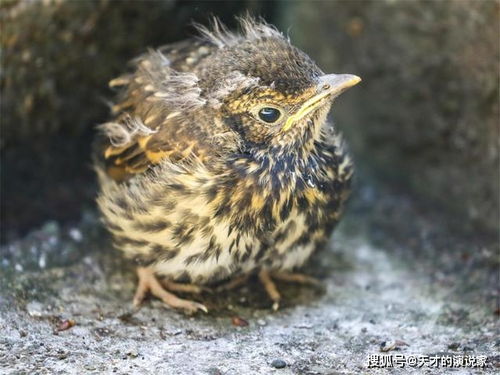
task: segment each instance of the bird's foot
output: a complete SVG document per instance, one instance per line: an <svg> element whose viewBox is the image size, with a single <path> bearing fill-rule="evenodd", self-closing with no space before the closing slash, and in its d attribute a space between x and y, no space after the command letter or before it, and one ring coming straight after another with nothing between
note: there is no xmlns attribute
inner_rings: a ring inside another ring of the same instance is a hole
<svg viewBox="0 0 500 375"><path fill-rule="evenodd" d="M196 294L200 294L205 292L210 293L214 292L210 288L193 284L185 283L179 283L168 280L163 279L159 281L166 289L175 292L187 293Z"/></svg>
<svg viewBox="0 0 500 375"><path fill-rule="evenodd" d="M288 282L292 282L305 285L320 286L322 285L319 280L310 276L303 274L284 271L275 271L270 274L275 279Z"/></svg>
<svg viewBox="0 0 500 375"><path fill-rule="evenodd" d="M239 287L244 284L248 280L249 276L247 273L246 275L242 275L235 278L223 284L218 286L216 289L217 292L223 292L233 290Z"/></svg>
<svg viewBox="0 0 500 375"><path fill-rule="evenodd" d="M273 280L271 279L270 272L265 270L261 270L258 275L260 281L263 285L268 295L273 302L272 308L275 312L279 309L279 305L281 298L281 296Z"/></svg>
<svg viewBox="0 0 500 375"><path fill-rule="evenodd" d="M273 302L272 309L276 312L279 308L280 302L281 300L281 296L277 288L273 278L278 280L297 283L301 284L319 286L321 285L320 281L312 277L302 274L298 273L294 273L283 271L274 271L272 272L264 270L261 270L258 275L260 281L263 285L268 295Z"/></svg>
<svg viewBox="0 0 500 375"><path fill-rule="evenodd" d="M137 274L139 279L137 289L133 301L134 306L138 307L142 302L148 293L149 293L163 301L168 307L178 309L184 310L186 313L191 314L201 310L205 312L209 312L203 304L193 301L182 299L167 291L164 286L162 286L156 277L152 269L147 267L137 267ZM172 283L178 287L183 284ZM184 285L184 287L188 287L191 285Z"/></svg>

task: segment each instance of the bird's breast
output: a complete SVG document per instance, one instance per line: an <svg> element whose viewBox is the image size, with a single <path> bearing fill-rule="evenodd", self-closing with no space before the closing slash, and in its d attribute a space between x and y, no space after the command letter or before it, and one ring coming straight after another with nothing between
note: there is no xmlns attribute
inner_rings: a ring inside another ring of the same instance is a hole
<svg viewBox="0 0 500 375"><path fill-rule="evenodd" d="M241 158L233 161L229 168L213 171L201 165L184 168L166 165L153 174L129 184L117 184L111 181L101 192L98 202L108 227L114 236L116 246L140 264L154 266L157 272L173 279L186 280L198 283L210 283L262 267L278 269L289 269L304 263L317 246L324 241L337 217L342 200L341 193L346 187L344 182L338 179L335 163L325 164L316 160L308 164L294 165L288 161L264 160L260 162L250 159Z"/></svg>

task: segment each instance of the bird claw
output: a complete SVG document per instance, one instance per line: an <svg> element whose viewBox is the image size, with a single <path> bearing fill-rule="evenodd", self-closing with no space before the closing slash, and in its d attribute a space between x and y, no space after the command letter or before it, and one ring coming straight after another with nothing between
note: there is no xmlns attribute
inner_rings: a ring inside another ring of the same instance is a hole
<svg viewBox="0 0 500 375"><path fill-rule="evenodd" d="M279 292L273 279L274 278L278 280L289 282L293 282L301 284L310 285L317 287L323 287L320 281L310 276L297 273L292 273L283 271L281 272L272 272L264 270L261 270L258 276L268 295L273 302L272 309L273 311L277 311L279 309L280 305L281 296Z"/></svg>
<svg viewBox="0 0 500 375"><path fill-rule="evenodd" d="M203 311L204 313L208 313L208 309L202 304L197 302L185 300L182 301L186 302L181 305L183 306L179 305L175 307L183 310L189 315L191 315L195 313L199 310Z"/></svg>
<svg viewBox="0 0 500 375"><path fill-rule="evenodd" d="M137 272L139 279L138 287L133 300L134 307L137 308L143 301L147 293L149 293L160 299L168 307L182 310L189 314L192 314L200 310L208 314L208 309L201 303L180 298L166 290L160 283L151 269L140 267L138 267Z"/></svg>

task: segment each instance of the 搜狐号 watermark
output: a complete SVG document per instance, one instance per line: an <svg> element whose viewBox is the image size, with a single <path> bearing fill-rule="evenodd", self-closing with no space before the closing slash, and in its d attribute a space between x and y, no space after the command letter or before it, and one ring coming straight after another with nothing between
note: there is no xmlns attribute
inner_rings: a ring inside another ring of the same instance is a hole
<svg viewBox="0 0 500 375"><path fill-rule="evenodd" d="M423 367L435 367L458 368L462 367L475 368L481 368L485 367L487 360L487 356L483 355L416 355L394 354L369 354L367 364L368 368L387 368L396 367L403 368L407 366L416 368Z"/></svg>

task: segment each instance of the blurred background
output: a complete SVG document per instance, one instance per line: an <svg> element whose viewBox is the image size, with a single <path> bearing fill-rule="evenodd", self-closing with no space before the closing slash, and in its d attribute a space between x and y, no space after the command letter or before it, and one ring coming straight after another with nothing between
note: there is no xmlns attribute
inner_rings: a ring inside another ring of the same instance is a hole
<svg viewBox="0 0 500 375"><path fill-rule="evenodd" d="M365 371L367 355L398 349L403 354L488 355L488 372L500 368L498 321L500 315L499 130L500 0L408 1L400 0L260 1L256 0L222 1L0 0L1 182L0 307L0 368L17 368L17 373L91 371L129 373L140 368L146 373L162 373L166 361L175 373L243 374L269 373L276 357L296 374L358 374ZM211 16L217 16L231 28L236 27L235 16L248 13L263 17L284 32L328 73L353 73L364 80L335 101L331 115L346 138L356 164L355 186L347 211L326 250L317 254L303 271L323 280L324 292L291 285L279 285L286 301L282 310L272 314L262 288L253 283L229 295L214 294L203 300L211 313L190 320L162 309L159 301L151 301L138 312L127 312L136 282L130 265L111 250L111 242L101 227L94 202L97 187L89 156L95 126L108 120L113 93L107 82L129 69L128 61L147 50L195 35L192 21L207 25ZM77 327L56 335L64 319L75 319ZM235 317L248 319L248 328L234 327Z"/></svg>
<svg viewBox="0 0 500 375"><path fill-rule="evenodd" d="M356 1L174 1L32 1L6 0L1 3L2 36L1 109L1 206L3 243L16 239L49 220L65 223L80 220L82 210L94 208L95 182L89 159L94 126L108 119L107 103L114 98L106 83L127 69L127 61L148 49L194 35L192 20L206 25L210 15L216 15L232 28L236 26L234 15L246 13L260 15L289 35L292 41L315 59L325 72L358 74L364 83L341 97L333 111L334 119L347 138L360 171L405 190L460 219L460 225L469 230L497 232L499 227L499 1Z"/></svg>

